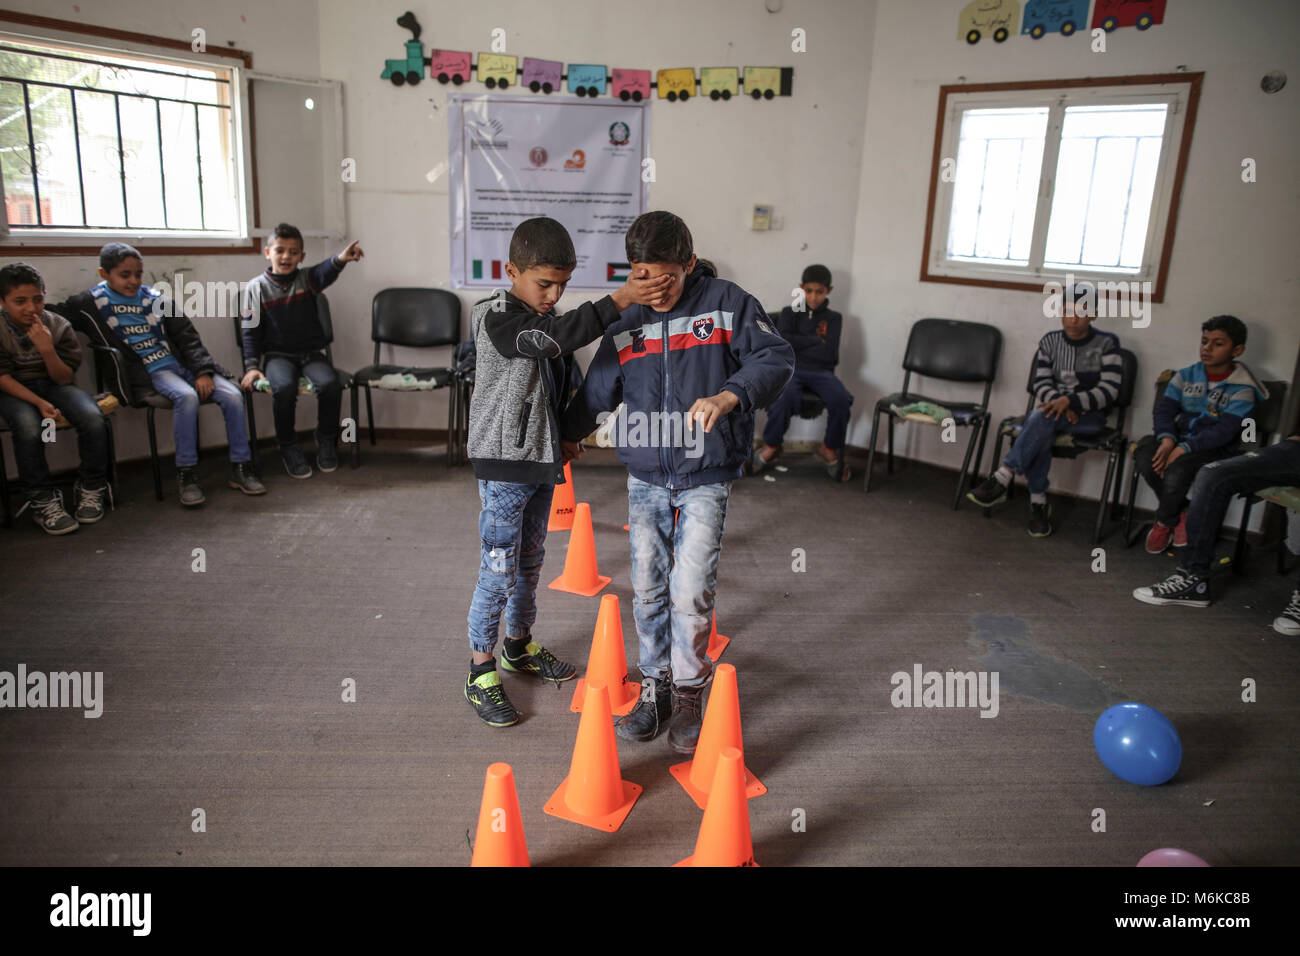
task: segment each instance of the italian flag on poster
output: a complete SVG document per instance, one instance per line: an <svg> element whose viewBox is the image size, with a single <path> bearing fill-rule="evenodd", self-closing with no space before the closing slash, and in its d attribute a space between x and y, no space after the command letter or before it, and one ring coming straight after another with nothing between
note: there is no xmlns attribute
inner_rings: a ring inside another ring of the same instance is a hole
<svg viewBox="0 0 1300 956"><path fill-rule="evenodd" d="M472 263L472 277L475 279L484 279L484 260L478 259L474 259ZM490 260L490 278L494 279L498 279L502 278L502 260Z"/></svg>

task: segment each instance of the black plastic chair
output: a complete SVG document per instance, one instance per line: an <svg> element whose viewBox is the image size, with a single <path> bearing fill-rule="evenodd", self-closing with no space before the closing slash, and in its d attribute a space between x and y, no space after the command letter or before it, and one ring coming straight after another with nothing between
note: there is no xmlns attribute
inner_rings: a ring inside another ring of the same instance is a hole
<svg viewBox="0 0 1300 956"><path fill-rule="evenodd" d="M966 486L972 461L981 461L991 417L988 411L989 396L995 379L1002 341L1001 331L988 324L937 318L924 318L914 323L910 332L903 362L905 372L902 390L879 399L875 406L864 488L869 494L881 414L888 415L888 473L893 474L894 456L894 422L897 417L890 406L927 402L950 409L955 426L972 428L958 479L952 507L957 509ZM985 384L980 402L949 402L911 391L912 374L947 381Z"/></svg>
<svg viewBox="0 0 1300 956"><path fill-rule="evenodd" d="M432 382L432 391L457 385L455 367L406 367L380 363L380 351L383 344L413 348L456 347L460 342L461 304L459 298L446 290L423 288L389 288L376 293L372 303L372 339L374 343L373 364L355 372L351 406L354 421L358 418L359 389L365 389L370 445L376 444L372 403L372 387L386 388L377 381L390 374L410 375L423 382ZM453 389L448 405L448 427L447 460L454 464L458 407L457 390ZM359 455L359 442L354 445L354 454Z"/></svg>
<svg viewBox="0 0 1300 956"><path fill-rule="evenodd" d="M328 300L324 294L317 294L316 301L318 318L325 337L325 358L333 368L343 390L355 389L354 375L336 368L332 352L332 344L334 337L331 309ZM257 459L257 431L253 398L255 391L244 391L244 400L247 414L250 442L254 463ZM234 316L234 327L237 347L242 357L242 319L238 316ZM351 468L359 468L359 442L354 438L352 445ZM301 386L299 390L299 395L315 395ZM355 424L355 398L353 420Z"/></svg>
<svg viewBox="0 0 1300 956"><path fill-rule="evenodd" d="M452 429L449 435L449 463L456 465L468 463L467 446L468 414L475 383L476 367L476 347L473 341L459 342L453 351L454 367L454 382L452 390Z"/></svg>
<svg viewBox="0 0 1300 956"><path fill-rule="evenodd" d="M1137 371L1137 357L1129 350L1121 348L1122 377L1117 398L1108 411L1108 422L1099 432L1088 434L1061 433L1052 449L1052 457L1074 459L1089 451L1104 451L1109 455L1094 528L1093 546L1115 529L1105 527L1109 523L1119 524L1115 518L1123 482L1124 455L1128 440L1125 430L1126 415L1131 405ZM997 428L990 473L997 468L1001 460L1004 439L1015 440L1019 435L1026 419L1034 408L1033 385L1035 370L1032 363L1026 388L1030 395L1024 414L1003 419ZM1007 489L1009 501L1014 487L1014 481ZM992 509L984 509L985 516L990 518Z"/></svg>
<svg viewBox="0 0 1300 956"><path fill-rule="evenodd" d="M1281 424L1281 416L1288 386L1287 382L1279 380L1263 381L1270 397L1256 404L1251 417L1255 420L1256 438L1255 443L1241 443L1236 454L1267 447L1273 434ZM1152 522L1146 521L1133 531L1135 501L1140 474L1133 459L1138 442L1129 445L1130 477L1126 506L1125 539L1126 547L1130 547L1148 531ZM1241 574L1247 547L1247 531L1253 506L1260 498L1254 494L1244 496L1243 509L1231 564L1234 573ZM1175 370L1165 369L1156 380L1155 401L1159 402Z"/></svg>

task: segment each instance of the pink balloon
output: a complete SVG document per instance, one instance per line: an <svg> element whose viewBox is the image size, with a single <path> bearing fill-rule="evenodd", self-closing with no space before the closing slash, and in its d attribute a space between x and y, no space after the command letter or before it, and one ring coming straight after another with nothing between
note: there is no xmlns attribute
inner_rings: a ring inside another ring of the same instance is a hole
<svg viewBox="0 0 1300 956"><path fill-rule="evenodd" d="M1161 848L1150 852L1143 857L1136 866L1141 867L1209 867L1209 864L1199 857L1184 850L1173 848Z"/></svg>

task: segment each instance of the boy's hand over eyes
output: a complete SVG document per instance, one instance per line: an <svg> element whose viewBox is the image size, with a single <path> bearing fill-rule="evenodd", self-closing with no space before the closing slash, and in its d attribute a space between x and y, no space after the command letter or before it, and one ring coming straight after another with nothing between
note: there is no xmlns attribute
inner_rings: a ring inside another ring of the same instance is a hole
<svg viewBox="0 0 1300 956"><path fill-rule="evenodd" d="M698 423L706 433L710 432L719 419L739 405L739 399L735 393L728 390L723 391L711 397L697 399L688 411L686 424L687 428L694 428Z"/></svg>
<svg viewBox="0 0 1300 956"><path fill-rule="evenodd" d="M646 270L642 270L638 273L630 275L623 286L610 295L620 312L632 305L643 305L656 307L667 300L668 294L676 280L673 276L665 274L652 279L646 277Z"/></svg>

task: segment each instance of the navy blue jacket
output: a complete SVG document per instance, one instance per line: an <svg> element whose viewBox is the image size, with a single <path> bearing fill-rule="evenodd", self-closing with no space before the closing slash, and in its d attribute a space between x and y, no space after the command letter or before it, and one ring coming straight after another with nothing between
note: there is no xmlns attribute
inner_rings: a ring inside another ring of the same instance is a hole
<svg viewBox="0 0 1300 956"><path fill-rule="evenodd" d="M618 455L632 475L646 482L675 490L738 478L752 448L754 409L768 405L779 395L794 371L794 351L771 324L758 300L733 283L715 278L702 264L687 277L682 297L669 312L659 313L646 306L631 306L606 332L587 372L582 401L574 403L566 420L565 437L572 441L587 436L597 423L596 414L626 404L626 414L669 414L680 422L695 401L728 389L740 399L737 408L719 419L705 437L698 457L689 457L684 443L618 446Z"/></svg>

